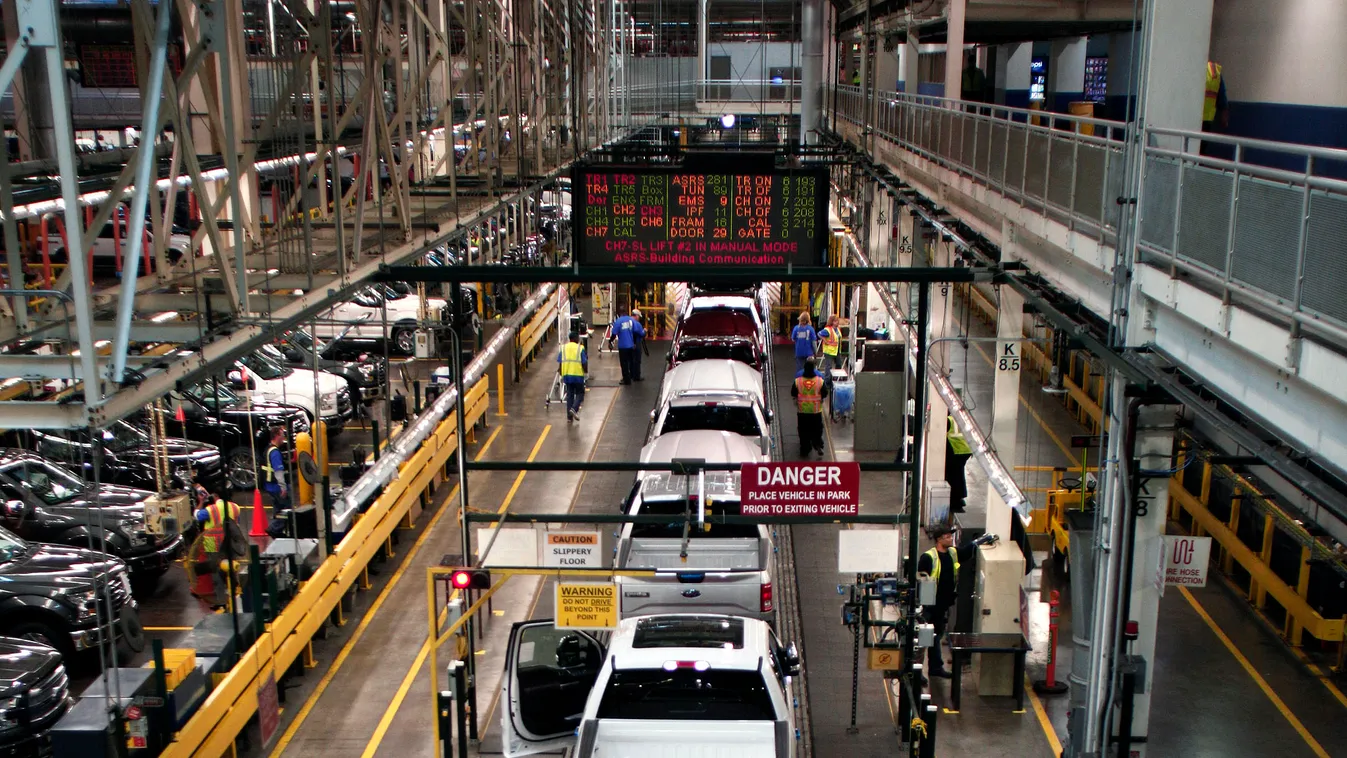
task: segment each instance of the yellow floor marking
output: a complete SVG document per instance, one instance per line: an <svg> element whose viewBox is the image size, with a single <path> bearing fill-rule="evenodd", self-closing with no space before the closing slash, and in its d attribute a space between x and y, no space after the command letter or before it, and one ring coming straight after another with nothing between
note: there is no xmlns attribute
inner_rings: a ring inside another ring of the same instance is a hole
<svg viewBox="0 0 1347 758"><path fill-rule="evenodd" d="M270 754L270 758L279 758L307 718L310 712L340 669L378 611L399 581L443 514L450 509L450 504L456 496L459 488L456 484L446 499L444 505L432 517L397 570L371 605L347 642L339 652L310 695L280 738ZM497 426L481 449L476 453L475 460L480 460L490 444L501 431L502 426Z"/></svg>
<svg viewBox="0 0 1347 758"><path fill-rule="evenodd" d="M187 631L191 631L196 627L176 626L143 626L144 631L155 632L166 632Z"/></svg>
<svg viewBox="0 0 1347 758"><path fill-rule="evenodd" d="M1301 737L1318 758L1330 758L1329 755L1298 718L1294 715L1286 704L1275 692L1263 676L1256 671L1252 664L1235 645L1214 620L1196 600L1187 588L1179 586L1178 589L1193 609L1206 624L1287 721Z"/></svg>
<svg viewBox="0 0 1347 758"><path fill-rule="evenodd" d="M424 665L433 639L428 635L421 647L415 660L400 684L398 689L386 708L360 758L373 758L405 699L412 684ZM497 513L505 513L528 471L520 471ZM545 425L527 460L534 461L551 429L551 425ZM480 655L486 651L474 651L474 655Z"/></svg>
<svg viewBox="0 0 1347 758"><path fill-rule="evenodd" d="M1059 756L1063 754L1063 747L1048 716L1040 698L1033 688L1032 683L1026 675L1025 682L1026 693L1030 700L1033 709L1051 750L1053 756Z"/></svg>

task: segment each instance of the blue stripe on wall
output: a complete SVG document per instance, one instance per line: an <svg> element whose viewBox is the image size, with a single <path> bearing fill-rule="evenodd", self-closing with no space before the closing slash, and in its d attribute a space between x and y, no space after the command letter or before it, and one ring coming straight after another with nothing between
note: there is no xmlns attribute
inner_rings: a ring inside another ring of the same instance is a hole
<svg viewBox="0 0 1347 758"><path fill-rule="evenodd" d="M943 82L939 83L923 82L918 84L918 94L930 96L944 96L944 86Z"/></svg>
<svg viewBox="0 0 1347 758"><path fill-rule="evenodd" d="M1084 100L1084 91L1079 92L1049 93L1047 97L1052 111L1058 113L1069 113L1069 107L1070 103Z"/></svg>
<svg viewBox="0 0 1347 758"><path fill-rule="evenodd" d="M1347 148L1347 108L1340 108L1291 104L1231 101L1228 133L1234 136L1336 148ZM1305 161L1289 155L1267 151L1249 150L1246 155L1249 162L1297 171L1305 170ZM1347 162L1335 162L1331 165L1319 158L1315 166L1315 174L1343 177L1347 175Z"/></svg>
<svg viewBox="0 0 1347 758"><path fill-rule="evenodd" d="M1009 107L1027 109L1029 106L1029 89L1014 89L1016 90L1007 89L1005 92L1004 104Z"/></svg>

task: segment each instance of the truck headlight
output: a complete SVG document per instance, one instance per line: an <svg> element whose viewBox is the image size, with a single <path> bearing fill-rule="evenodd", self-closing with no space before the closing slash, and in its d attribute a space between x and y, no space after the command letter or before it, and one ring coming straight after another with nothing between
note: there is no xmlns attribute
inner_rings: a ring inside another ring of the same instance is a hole
<svg viewBox="0 0 1347 758"><path fill-rule="evenodd" d="M134 519L121 522L120 529L126 536L131 547L142 547L150 543L150 536L145 532L145 523L140 520Z"/></svg>
<svg viewBox="0 0 1347 758"><path fill-rule="evenodd" d="M311 427L308 419L305 414L300 414L294 419L293 427L295 434L309 432Z"/></svg>
<svg viewBox="0 0 1347 758"><path fill-rule="evenodd" d="M336 393L329 393L323 395L320 402L320 411L324 413L336 413L338 405Z"/></svg>
<svg viewBox="0 0 1347 758"><path fill-rule="evenodd" d="M363 379L367 382L371 381L375 376L377 371L375 366L371 364L358 364L357 368Z"/></svg>
<svg viewBox="0 0 1347 758"><path fill-rule="evenodd" d="M70 599L76 610L76 616L78 621L82 622L94 619L97 615L97 590L90 589L79 593L73 593Z"/></svg>
<svg viewBox="0 0 1347 758"><path fill-rule="evenodd" d="M19 719L19 715L17 712L20 706L20 697L12 697L5 699L0 699L0 723L16 723Z"/></svg>

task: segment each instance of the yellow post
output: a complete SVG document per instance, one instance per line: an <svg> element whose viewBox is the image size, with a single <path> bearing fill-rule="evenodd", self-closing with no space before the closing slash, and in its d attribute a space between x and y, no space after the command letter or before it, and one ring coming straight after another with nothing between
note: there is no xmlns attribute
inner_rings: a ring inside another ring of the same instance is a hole
<svg viewBox="0 0 1347 758"><path fill-rule="evenodd" d="M1311 551L1308 547L1302 546L1297 587L1297 594L1302 598L1307 598L1310 570ZM1287 619L1290 626L1289 640L1292 646L1299 647L1302 641L1303 626L1299 617L1287 612Z"/></svg>
<svg viewBox="0 0 1347 758"><path fill-rule="evenodd" d="M1275 527L1272 515L1268 512L1265 516L1262 545L1260 560L1265 565L1269 565L1270 561ZM1250 593L1255 605L1260 611L1264 608L1266 599L1266 589L1251 577L1250 584Z"/></svg>
<svg viewBox="0 0 1347 758"><path fill-rule="evenodd" d="M504 368L503 363L498 363L496 367L496 376L498 403L498 415L503 417L508 415L505 410L504 389Z"/></svg>
<svg viewBox="0 0 1347 758"><path fill-rule="evenodd" d="M309 504L313 503L314 492L313 485L302 476L295 476L296 482L297 504ZM314 441L308 432L301 432L295 436L295 442L296 453L307 453L312 457L314 453Z"/></svg>

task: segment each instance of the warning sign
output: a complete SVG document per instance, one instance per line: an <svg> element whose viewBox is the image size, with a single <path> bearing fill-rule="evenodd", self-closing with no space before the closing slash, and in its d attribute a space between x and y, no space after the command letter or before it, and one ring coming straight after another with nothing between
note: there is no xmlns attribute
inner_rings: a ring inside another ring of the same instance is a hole
<svg viewBox="0 0 1347 758"><path fill-rule="evenodd" d="M741 468L740 487L740 513L746 516L853 516L859 513L860 466L854 462L791 463L774 462L770 463L744 463Z"/></svg>
<svg viewBox="0 0 1347 758"><path fill-rule="evenodd" d="M618 624L618 593L616 583L558 583L556 587L555 605L556 611L555 627L561 629L581 629L594 630L615 629Z"/></svg>
<svg viewBox="0 0 1347 758"><path fill-rule="evenodd" d="M547 532L541 546L541 565L550 568L598 568L603 566L600 554L600 536L598 531L565 531L563 532Z"/></svg>
<svg viewBox="0 0 1347 758"><path fill-rule="evenodd" d="M1192 587L1206 587L1211 545L1211 537L1203 537L1165 535L1162 542L1165 577L1165 584Z"/></svg>
<svg viewBox="0 0 1347 758"><path fill-rule="evenodd" d="M900 650L890 649L870 648L868 652L868 670L896 670L902 668L902 654Z"/></svg>

